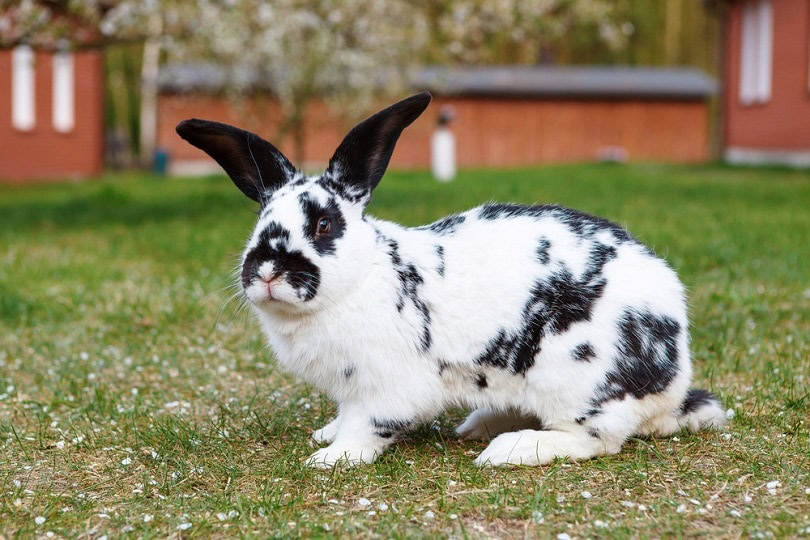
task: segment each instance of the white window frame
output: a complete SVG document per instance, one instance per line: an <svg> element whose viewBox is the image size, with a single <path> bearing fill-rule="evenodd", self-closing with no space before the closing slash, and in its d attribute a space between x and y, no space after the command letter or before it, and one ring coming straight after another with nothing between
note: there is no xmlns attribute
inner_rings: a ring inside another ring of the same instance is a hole
<svg viewBox="0 0 810 540"><path fill-rule="evenodd" d="M741 15L741 32L739 90L739 99L741 104L748 105L768 102L771 98L772 88L773 36L773 14L771 0L752 0L743 4Z"/></svg>
<svg viewBox="0 0 810 540"><path fill-rule="evenodd" d="M53 86L52 91L52 121L54 129L61 133L68 133L73 130L75 123L75 90L74 57L70 51L61 51L52 55Z"/></svg>
<svg viewBox="0 0 810 540"><path fill-rule="evenodd" d="M16 129L22 131L32 131L36 125L35 64L35 57L33 49L27 45L19 45L12 50L12 126Z"/></svg>

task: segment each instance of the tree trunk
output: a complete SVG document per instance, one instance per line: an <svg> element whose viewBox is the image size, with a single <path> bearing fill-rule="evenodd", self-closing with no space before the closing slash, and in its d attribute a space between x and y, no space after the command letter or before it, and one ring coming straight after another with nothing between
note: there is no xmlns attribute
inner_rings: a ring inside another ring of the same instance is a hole
<svg viewBox="0 0 810 540"><path fill-rule="evenodd" d="M149 36L144 43L143 60L141 74L140 135L140 161L143 166L148 168L152 166L155 148L157 132L157 114L159 61L161 52L160 39L162 28L162 21L159 15L155 14L149 21Z"/></svg>
<svg viewBox="0 0 810 540"><path fill-rule="evenodd" d="M306 157L305 143L306 139L302 123L299 123L293 127L294 159L297 166L303 168Z"/></svg>
<svg viewBox="0 0 810 540"><path fill-rule="evenodd" d="M665 9L664 45L665 53L665 63L670 65L678 63L680 54L681 23L682 5L681 0L666 0Z"/></svg>

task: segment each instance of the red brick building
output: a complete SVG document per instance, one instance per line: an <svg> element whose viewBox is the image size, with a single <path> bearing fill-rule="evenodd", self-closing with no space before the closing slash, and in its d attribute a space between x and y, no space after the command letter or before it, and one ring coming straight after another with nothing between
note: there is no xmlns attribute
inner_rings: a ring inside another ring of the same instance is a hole
<svg viewBox="0 0 810 540"><path fill-rule="evenodd" d="M729 162L750 164L773 163L810 167L810 0L745 0L727 2L725 11L726 23L724 91L725 155Z"/></svg>
<svg viewBox="0 0 810 540"><path fill-rule="evenodd" d="M0 181L22 182L32 180L84 177L100 173L103 167L103 59L100 51L54 52L33 49L27 46L20 46L13 49L0 49Z"/></svg>
<svg viewBox="0 0 810 540"><path fill-rule="evenodd" d="M432 67L421 71L414 82L415 89L429 88L436 99L428 111L403 133L392 160L393 167L429 168L430 137L442 105L452 105L457 115L452 128L456 135L457 160L459 167L502 166L522 166L543 163L595 160L616 153L635 161L700 162L709 158L708 112L707 99L715 92L715 81L698 71L685 69L547 67L494 67L452 70ZM192 117L223 121L253 130L273 142L282 120L280 107L254 78L254 96L234 103L222 94L228 73L212 65L183 65L167 67L161 72L157 145L168 152L173 173L215 172L216 166L205 154L181 140L173 130L179 121ZM305 120L305 162L314 166L324 164L350 126L333 115L322 102L313 103ZM294 156L289 136L280 146L287 155Z"/></svg>

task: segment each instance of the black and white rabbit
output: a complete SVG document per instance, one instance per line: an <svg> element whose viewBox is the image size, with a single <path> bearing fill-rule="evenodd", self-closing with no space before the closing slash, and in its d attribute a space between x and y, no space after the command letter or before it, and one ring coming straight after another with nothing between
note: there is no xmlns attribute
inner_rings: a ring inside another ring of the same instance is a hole
<svg viewBox="0 0 810 540"><path fill-rule="evenodd" d="M242 257L241 285L279 362L288 370L327 393L338 405L338 417L312 435L316 441L331 443L310 456L309 464L320 467L373 462L400 434L456 405L475 409L456 430L464 438L495 437L475 461L478 465L545 464L557 457L581 459L618 452L631 435L670 435L682 429L721 428L726 418L718 400L706 391L689 389L692 372L684 288L671 268L622 228L606 220L554 205L487 204L413 229L365 215L365 209L388 164L398 137L427 107L432 96L424 92L401 101L361 122L342 140L323 175L302 175L275 147L254 134L223 124L191 118L177 125L179 135L217 160L243 193L261 204L259 218Z"/></svg>

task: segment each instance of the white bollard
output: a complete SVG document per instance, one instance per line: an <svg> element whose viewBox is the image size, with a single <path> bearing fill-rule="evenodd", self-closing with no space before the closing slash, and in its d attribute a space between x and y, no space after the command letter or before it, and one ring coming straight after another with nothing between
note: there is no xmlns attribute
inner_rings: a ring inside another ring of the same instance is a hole
<svg viewBox="0 0 810 540"><path fill-rule="evenodd" d="M455 136L450 130L445 127L438 127L432 136L431 145L431 167L433 175L439 182L449 182L456 176Z"/></svg>

